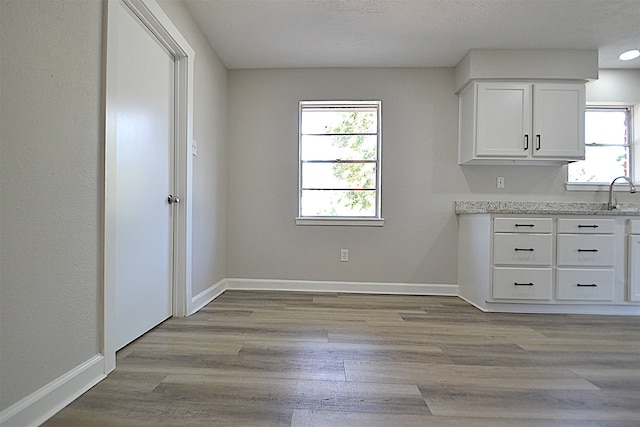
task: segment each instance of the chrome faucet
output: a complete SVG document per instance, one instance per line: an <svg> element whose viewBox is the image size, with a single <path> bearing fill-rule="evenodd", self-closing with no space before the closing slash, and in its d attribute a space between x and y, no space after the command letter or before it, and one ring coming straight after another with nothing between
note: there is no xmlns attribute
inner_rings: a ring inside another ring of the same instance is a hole
<svg viewBox="0 0 640 427"><path fill-rule="evenodd" d="M613 188L615 183L618 179L622 179L626 180L629 186L629 192L632 193L636 193L636 188L630 177L624 176L620 176L613 179L613 180L610 185L609 192L607 208L607 210L613 210L614 206L612 202L612 198ZM617 205L617 200L616 203Z"/></svg>

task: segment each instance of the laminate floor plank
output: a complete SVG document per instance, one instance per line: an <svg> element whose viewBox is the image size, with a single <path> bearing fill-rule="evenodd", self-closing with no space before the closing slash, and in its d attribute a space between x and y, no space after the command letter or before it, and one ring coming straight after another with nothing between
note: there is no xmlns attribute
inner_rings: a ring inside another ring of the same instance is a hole
<svg viewBox="0 0 640 427"><path fill-rule="evenodd" d="M439 346L453 364L460 365L495 366L522 367L530 367L547 366L540 359L513 343L499 344L494 344L486 346L467 344L443 344Z"/></svg>
<svg viewBox="0 0 640 427"><path fill-rule="evenodd" d="M595 427L638 427L640 418L640 318L628 316L601 316L483 313L457 297L436 296L374 295L321 292L227 291L191 317L169 319L116 353L117 370L46 422L45 426L85 427L172 426L352 426Z"/></svg>
<svg viewBox="0 0 640 427"><path fill-rule="evenodd" d="M374 383L414 383L420 386L447 386L453 384L460 387L477 388L489 387L494 388L533 390L543 389L548 390L600 390L596 386L568 369L562 368L527 368L445 365L432 365L424 363L368 362L345 361L346 381L352 381Z"/></svg>
<svg viewBox="0 0 640 427"><path fill-rule="evenodd" d="M340 412L309 410L294 410L291 427L304 427L308 426L321 427L347 426L352 427L387 427L391 426L414 427L436 426L441 427L565 427L601 427L599 423L589 420L579 420L575 421L561 420L528 420L509 418L450 417L444 417L429 415L407 415Z"/></svg>
<svg viewBox="0 0 640 427"><path fill-rule="evenodd" d="M365 344L343 343L290 342L284 343L277 343L261 341L252 341L246 343L239 354L244 357L253 357L272 358L284 360L290 360L298 358L307 359L338 360L363 360L383 362L413 362L450 364L450 360L438 346L426 346L418 348L413 346L389 346Z"/></svg>
<svg viewBox="0 0 640 427"><path fill-rule="evenodd" d="M342 360L326 359L311 359L301 358L279 359L264 357L238 357L234 358L222 357L202 357L202 355L169 355L132 352L123 361L122 371L150 373L155 372L162 372L172 375L179 375L177 374L211 376L232 374L239 378L244 377L264 379L269 378L302 379L310 379L344 381L344 366Z"/></svg>
<svg viewBox="0 0 640 427"><path fill-rule="evenodd" d="M212 376L168 375L153 392L158 402L173 401L214 402L218 405L244 404L246 408L263 407L277 407L297 409L320 409L334 411L346 410L357 412L412 414L429 414L429 410L416 386L404 384L379 384L374 387L370 384L340 381L321 381L268 379L258 382L250 378L239 379L232 376Z"/></svg>
<svg viewBox="0 0 640 427"><path fill-rule="evenodd" d="M533 419L539 418L548 419L574 419L639 421L640 397L624 393L610 392L598 390L561 390L503 389L488 387L477 388L429 386L419 387L433 415L445 416L484 417L488 416L497 417Z"/></svg>
<svg viewBox="0 0 640 427"><path fill-rule="evenodd" d="M563 338L537 337L526 336L518 337L512 337L512 341L526 350L531 351L560 351L558 350L572 352L579 351L584 352L631 353L640 354L640 346L633 337L624 337L619 339L609 338L603 338L596 334L583 337L572 336ZM638 335L640 337L640 330Z"/></svg>
<svg viewBox="0 0 640 427"><path fill-rule="evenodd" d="M623 392L627 392L633 395L640 396L640 368L613 369L607 368L594 369L594 368L589 369L581 368L571 368L571 370L603 390Z"/></svg>
<svg viewBox="0 0 640 427"><path fill-rule="evenodd" d="M358 322L373 321L400 322L405 322L401 314L396 310L385 310L365 309L361 310L341 308L323 308L311 307L303 308L299 307L291 308L284 308L287 322L303 321L301 322L335 322L354 321ZM277 312L270 310L255 310L252 314L250 320L256 322L260 321L283 322L283 315L281 312Z"/></svg>
<svg viewBox="0 0 640 427"><path fill-rule="evenodd" d="M430 334L426 332L423 334L405 334L402 328L398 328L395 334L390 331L385 333L372 331L368 334L364 334L345 332L329 333L328 338L329 342L348 342L387 345L420 346L441 346L452 343L457 343L480 346L505 345L514 344L511 340L505 337L497 336L483 336L460 334L454 338L446 334Z"/></svg>

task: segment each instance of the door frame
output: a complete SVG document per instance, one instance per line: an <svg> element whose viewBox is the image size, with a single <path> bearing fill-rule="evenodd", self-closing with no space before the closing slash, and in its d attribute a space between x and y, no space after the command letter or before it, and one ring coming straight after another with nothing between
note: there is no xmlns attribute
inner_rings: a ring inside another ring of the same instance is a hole
<svg viewBox="0 0 640 427"><path fill-rule="evenodd" d="M173 285L172 296L173 302L172 315L178 317L187 316L192 295L192 199L192 167L191 142L193 138L193 89L195 52L155 0L107 0L105 14L106 18L105 79L104 91L105 97L105 136L104 159L103 278L102 351L104 358L105 375L115 369L115 258L116 253L115 236L115 207L117 120L118 103L117 96L117 42L118 38L117 19L117 7L128 7L155 36L175 58L175 87L174 184L181 201L173 210Z"/></svg>

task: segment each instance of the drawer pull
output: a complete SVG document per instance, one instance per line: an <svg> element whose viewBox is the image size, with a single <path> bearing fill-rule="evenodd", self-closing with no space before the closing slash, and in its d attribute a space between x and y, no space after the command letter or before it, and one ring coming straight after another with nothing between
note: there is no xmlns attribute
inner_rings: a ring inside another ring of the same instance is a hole
<svg viewBox="0 0 640 427"><path fill-rule="evenodd" d="M599 228L599 226L597 225L578 225L578 228Z"/></svg>
<svg viewBox="0 0 640 427"><path fill-rule="evenodd" d="M515 224L515 227L528 227L532 228L535 227L535 224Z"/></svg>
<svg viewBox="0 0 640 427"><path fill-rule="evenodd" d="M598 252L598 249L579 249L576 251L581 252L591 252L595 253Z"/></svg>
<svg viewBox="0 0 640 427"><path fill-rule="evenodd" d="M514 286L534 286L534 283L531 282L527 283L522 283L514 282Z"/></svg>
<svg viewBox="0 0 640 427"><path fill-rule="evenodd" d="M534 248L516 248L514 249L517 253L519 251L534 252Z"/></svg>
<svg viewBox="0 0 640 427"><path fill-rule="evenodd" d="M580 287L597 287L597 284L593 283L591 284L585 284L577 283L577 286Z"/></svg>

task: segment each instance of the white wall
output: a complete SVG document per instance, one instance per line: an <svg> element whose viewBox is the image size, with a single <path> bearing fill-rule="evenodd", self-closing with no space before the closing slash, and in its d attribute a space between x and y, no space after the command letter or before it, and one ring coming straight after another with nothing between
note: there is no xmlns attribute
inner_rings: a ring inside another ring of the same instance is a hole
<svg viewBox="0 0 640 427"><path fill-rule="evenodd" d="M586 89L586 96L587 102L600 102L604 103L611 102L631 104L635 104L640 103L640 69L627 69L621 70L604 69L600 70L598 79L587 84Z"/></svg>
<svg viewBox="0 0 640 427"><path fill-rule="evenodd" d="M103 147L102 44L103 0L0 0L0 244L0 411L7 408L101 352L102 271ZM200 153L194 162L193 271L193 293L197 293L225 277L226 231L225 217L226 97L226 72L180 2L162 0L161 5L196 51L195 71L194 134L200 146Z"/></svg>
<svg viewBox="0 0 640 427"><path fill-rule="evenodd" d="M75 2L72 7L59 1L35 1L3 0L0 4L1 93L0 130L1 151L0 160L0 252L0 324L0 410L7 407L100 352L100 220L101 204L99 188L101 181L101 35L102 3L98 1Z"/></svg>
<svg viewBox="0 0 640 427"><path fill-rule="evenodd" d="M283 70L230 70L229 75L228 240L227 272L229 277L269 279L364 281L399 283L457 284L457 221L453 209L454 200L533 200L548 201L565 200L606 202L606 194L565 191L566 167L506 166L457 166L457 98L454 92L454 69L287 69ZM294 219L297 213L297 118L299 101L311 99L381 99L383 114L382 212L386 222L383 228L295 226ZM350 248L350 262L339 263L339 248ZM497 176L505 176L506 188L498 191L494 185ZM622 202L628 195L619 196Z"/></svg>

